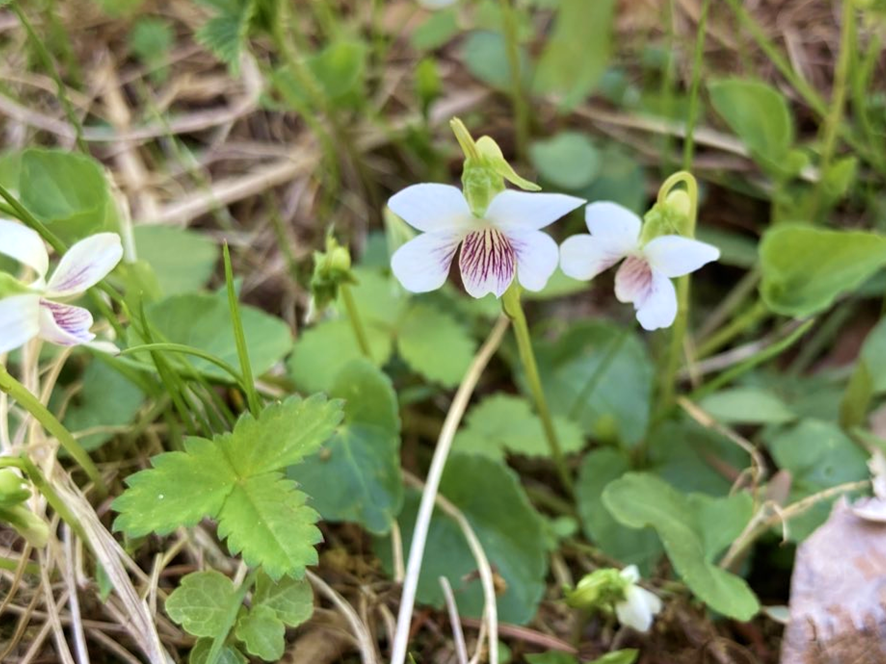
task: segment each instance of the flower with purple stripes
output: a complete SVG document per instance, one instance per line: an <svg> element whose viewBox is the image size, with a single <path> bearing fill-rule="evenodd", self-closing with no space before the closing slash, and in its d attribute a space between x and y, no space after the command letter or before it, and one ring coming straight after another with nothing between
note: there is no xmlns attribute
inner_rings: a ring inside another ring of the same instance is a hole
<svg viewBox="0 0 886 664"><path fill-rule="evenodd" d="M615 277L615 295L620 302L633 303L641 326L648 331L668 327L675 321L678 305L676 291L671 279L688 274L719 258L720 251L712 245L679 235L661 235L644 244L641 237L642 221L636 214L617 204L610 202L596 202L586 206L586 222L591 234L581 234L570 237L561 246L561 268L566 275L579 280L589 280L625 258Z"/></svg>
<svg viewBox="0 0 886 664"><path fill-rule="evenodd" d="M36 232L16 222L0 219L0 252L34 271L36 279L0 300L0 353L8 352L37 337L61 346L72 346L92 343L95 336L90 330L94 319L88 310L61 302L81 295L104 278L115 267L122 257L123 251L119 236L113 233L96 234L73 245L65 254L50 279L46 281L49 264L49 257L43 241Z"/></svg>
<svg viewBox="0 0 886 664"><path fill-rule="evenodd" d="M493 198L482 217L474 216L461 189L444 184L417 184L404 189L389 200L389 208L410 225L423 233L400 247L392 257L392 272L407 290L418 293L439 289L447 278L451 265L460 246L459 267L465 288L472 297L479 298L491 293L500 298L515 278L527 290L538 291L543 288L556 268L558 260L557 246L552 238L540 230L584 203L582 199L561 194L532 193L513 190L502 191Z"/></svg>

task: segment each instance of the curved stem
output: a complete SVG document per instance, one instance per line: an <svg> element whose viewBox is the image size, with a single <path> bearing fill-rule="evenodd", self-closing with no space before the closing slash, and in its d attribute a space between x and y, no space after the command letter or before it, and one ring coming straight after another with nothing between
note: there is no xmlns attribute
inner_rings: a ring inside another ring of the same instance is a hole
<svg viewBox="0 0 886 664"><path fill-rule="evenodd" d="M8 373L4 365L0 364L0 389L14 399L40 423L46 431L55 437L59 443L81 467L94 484L100 497L107 496L107 488L98 470L85 450L53 414L26 388Z"/></svg>
<svg viewBox="0 0 886 664"><path fill-rule="evenodd" d="M558 438L544 393L540 378L527 323L520 301L520 287L514 283L502 298L503 309L512 320L520 358L524 368L528 382L552 457L562 484L570 495L574 494L573 483Z"/></svg>
<svg viewBox="0 0 886 664"><path fill-rule="evenodd" d="M339 289L347 314L349 320L360 350L363 355L368 359L372 360L372 355L366 332L350 287L346 284L340 284Z"/></svg>
<svg viewBox="0 0 886 664"><path fill-rule="evenodd" d="M391 664L404 664L406 659L410 629L418 582L432 514L444 468L455 434L468 405L469 401L483 371L500 344L509 323L509 318L501 317L474 359L457 391L442 427L422 494L414 528L398 614Z"/></svg>
<svg viewBox="0 0 886 664"><path fill-rule="evenodd" d="M120 357L139 352L164 351L179 353L198 357L216 365L230 375L239 384L245 389L243 382L243 378L240 374L234 367L215 355L187 345L168 342L158 342L154 343L149 343L131 347L121 351Z"/></svg>
<svg viewBox="0 0 886 664"><path fill-rule="evenodd" d="M520 62L518 31L514 8L509 0L500 0L500 4L507 57L511 80L511 94L515 117L517 145L517 151L520 156L524 155L528 144L529 136L529 116L523 92Z"/></svg>

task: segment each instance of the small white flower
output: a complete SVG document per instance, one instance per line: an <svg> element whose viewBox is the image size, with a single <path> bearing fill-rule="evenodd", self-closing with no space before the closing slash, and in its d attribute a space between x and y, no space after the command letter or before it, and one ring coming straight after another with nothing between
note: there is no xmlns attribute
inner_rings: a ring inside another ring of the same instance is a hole
<svg viewBox="0 0 886 664"><path fill-rule="evenodd" d="M461 190L456 187L442 184L417 184L404 189L389 200L389 208L409 224L423 233L400 247L392 257L392 272L407 290L418 293L431 291L441 287L445 281L451 264L460 245L459 265L465 289L476 299L491 293L500 298L516 276L521 286L532 291L542 290L558 264L558 247L552 238L540 230L584 203L582 199L561 194L532 193L512 190L503 191L493 198L483 218L474 217Z"/></svg>
<svg viewBox="0 0 886 664"><path fill-rule="evenodd" d="M630 583L625 591L625 600L617 603L615 607L617 618L622 625L629 626L640 632L646 632L650 629L655 615L661 611L663 602L654 594L636 584L640 577L638 569L634 564L625 568L620 572L621 576Z"/></svg>
<svg viewBox="0 0 886 664"><path fill-rule="evenodd" d="M586 223L592 235L581 234L570 237L561 246L561 268L566 275L581 280L588 280L626 258L616 274L615 295L620 302L633 303L641 326L648 331L670 326L674 322L677 312L677 297L671 278L686 275L719 258L720 252L716 247L696 240L676 235L659 236L642 246L640 239L642 224L640 217L620 205L610 202L597 202L586 206Z"/></svg>
<svg viewBox="0 0 886 664"><path fill-rule="evenodd" d="M63 256L51 278L46 281L49 264L49 257L43 241L36 232L16 222L0 219L0 252L33 269L37 275L36 280L25 286L26 292L0 299L0 354L18 348L36 336L57 345L72 346L90 343L96 337L90 330L94 320L89 310L57 301L77 297L100 281L117 265L123 254L120 237L113 233L99 233L74 244Z"/></svg>
<svg viewBox="0 0 886 664"><path fill-rule="evenodd" d="M418 3L423 7L427 9L434 10L442 9L449 6L455 4L458 0L418 0Z"/></svg>

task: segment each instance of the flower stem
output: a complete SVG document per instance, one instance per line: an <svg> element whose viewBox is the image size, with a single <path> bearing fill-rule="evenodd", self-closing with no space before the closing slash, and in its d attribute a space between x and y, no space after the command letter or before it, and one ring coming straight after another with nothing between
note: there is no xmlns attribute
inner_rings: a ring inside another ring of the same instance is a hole
<svg viewBox="0 0 886 664"><path fill-rule="evenodd" d="M690 278L686 275L678 279L676 284L678 304L677 316L671 332L670 342L660 370L659 405L660 412L669 409L673 402L675 389L675 378L679 367L683 344L688 325ZM688 224L685 230L686 237L694 238L698 204L698 187L695 178L688 171L679 171L668 178L659 190L658 201L660 205L664 204L668 195L678 183L684 183L690 202Z"/></svg>
<svg viewBox="0 0 886 664"><path fill-rule="evenodd" d="M515 117L517 148L518 155L523 156L528 145L529 135L529 115L523 92L520 59L518 29L515 11L510 0L500 0L504 36L506 44L506 51L512 85L511 94Z"/></svg>
<svg viewBox="0 0 886 664"><path fill-rule="evenodd" d="M346 284L340 284L339 289L348 317L359 347L362 354L368 359L372 360L372 356L366 332L350 287Z"/></svg>
<svg viewBox="0 0 886 664"><path fill-rule="evenodd" d="M514 283L502 298L503 309L512 321L521 361L525 370L527 379L553 460L563 486L570 495L574 495L574 486L556 432L542 386L532 345L526 318L520 302L520 286Z"/></svg>
<svg viewBox="0 0 886 664"><path fill-rule="evenodd" d="M71 434L61 423L36 397L14 378L10 375L4 366L0 363L0 389L14 399L42 425L44 429L55 437L61 445L81 467L93 482L100 497L107 496L107 488L98 470L87 453Z"/></svg>

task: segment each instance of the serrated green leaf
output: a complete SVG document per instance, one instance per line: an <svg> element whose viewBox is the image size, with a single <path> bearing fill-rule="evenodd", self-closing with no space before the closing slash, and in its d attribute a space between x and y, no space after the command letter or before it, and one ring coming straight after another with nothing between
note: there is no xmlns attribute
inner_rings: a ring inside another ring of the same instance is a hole
<svg viewBox="0 0 886 664"><path fill-rule="evenodd" d="M256 5L255 0L238 0L236 8L232 6L227 8L227 12L211 18L195 32L195 40L208 49L222 61L236 71L240 56L246 46L250 22L255 12Z"/></svg>
<svg viewBox="0 0 886 664"><path fill-rule="evenodd" d="M744 580L717 567L709 562L703 537L694 525L694 510L686 497L662 480L648 473L629 473L623 477L609 484L603 494L603 502L616 519L632 528L653 527L658 534L676 571L698 598L720 613L745 622L758 613L759 605L757 599Z"/></svg>
<svg viewBox="0 0 886 664"><path fill-rule="evenodd" d="M886 237L870 232L827 230L803 226L782 226L767 230L760 245L760 254L762 274L761 294L767 306L778 314L801 317L813 315L828 308L840 294L852 291L886 265Z"/></svg>
<svg viewBox="0 0 886 664"><path fill-rule="evenodd" d="M418 304L410 308L398 328L397 347L404 360L417 372L429 379L450 388L459 384L468 368L476 351L476 344L468 331L451 316L427 305Z"/></svg>
<svg viewBox="0 0 886 664"><path fill-rule="evenodd" d="M219 257L219 250L217 245L205 235L177 227L149 224L137 225L133 230L137 254L140 260L146 261L154 270L162 293L167 296L197 291L204 287L213 273Z"/></svg>
<svg viewBox="0 0 886 664"><path fill-rule="evenodd" d="M536 91L543 94L557 94L565 108L572 108L578 104L595 88L609 63L615 4L615 0L599 0L589 3L584 0L560 0L554 29L540 58L535 73L533 86Z"/></svg>
<svg viewBox="0 0 886 664"><path fill-rule="evenodd" d="M226 627L228 616L233 606L238 600L238 595L233 583L229 578L214 570L191 573L183 577L179 586L169 596L165 603L166 613L189 633L195 636L213 638L220 634Z"/></svg>
<svg viewBox="0 0 886 664"><path fill-rule="evenodd" d="M311 617L314 609L313 596L311 586L307 579L294 579L290 577L284 577L275 582L266 574L260 573L257 578L252 603L253 607L262 606L273 610L278 619L290 627L296 627Z"/></svg>
<svg viewBox="0 0 886 664"><path fill-rule="evenodd" d="M189 654L189 664L208 664L208 657L212 647L213 639L207 638L199 638ZM236 648L232 646L223 646L216 664L248 664L247 658Z"/></svg>
<svg viewBox="0 0 886 664"><path fill-rule="evenodd" d="M332 435L342 418L342 401L328 400L320 393L305 399L291 398L284 402L267 406L257 419L247 412L238 420L232 432L216 437L216 442L223 450L240 477L259 475L295 464L316 451Z"/></svg>
<svg viewBox="0 0 886 664"><path fill-rule="evenodd" d="M114 528L136 537L152 532L166 534L178 527L196 525L203 517L217 514L237 480L236 471L214 442L200 438L188 438L185 442L185 451L164 453L151 458L152 468L132 475L126 479L127 490L113 502L113 508L120 513L114 523Z"/></svg>
<svg viewBox="0 0 886 664"><path fill-rule="evenodd" d="M232 554L241 554L245 562L253 567L261 565L271 578L278 579L285 574L301 578L306 566L317 563L317 554L314 545L322 541L322 535L315 525L320 516L305 504L307 496L296 489L295 483L282 477L280 473L269 473L239 480L227 498L218 516L218 532L220 539L227 539L227 545Z"/></svg>
<svg viewBox="0 0 886 664"><path fill-rule="evenodd" d="M506 452L544 458L551 453L545 437L541 421L533 412L528 400L515 395L495 394L484 399L468 412L465 425L458 433L453 444L453 449L470 454L479 454L500 460ZM564 453L576 452L582 448L584 440L580 430L574 423L561 417L555 417L554 422L561 448Z"/></svg>
<svg viewBox="0 0 886 664"><path fill-rule="evenodd" d="M345 400L344 423L316 455L289 469L288 475L297 481L312 498L314 506L326 520L358 522L371 532L377 534L387 533L402 504L403 494L399 460L400 426L396 395L388 377L366 360L355 360L343 368L330 391L331 395Z"/></svg>
<svg viewBox="0 0 886 664"><path fill-rule="evenodd" d="M464 514L475 531L488 557L506 584L506 591L498 596L499 620L522 624L533 618L544 590L547 562L544 523L527 498L515 473L503 465L483 457L452 453L441 481L440 492ZM431 523L417 595L419 601L440 607L444 601L438 578L445 575L451 582L462 615L478 617L482 614L483 598L481 585L476 576L476 563L457 524L445 514L437 511ZM419 499L417 492L409 492L399 519L406 551L409 546ZM383 541L375 550L390 570L390 541Z"/></svg>
<svg viewBox="0 0 886 664"><path fill-rule="evenodd" d="M148 319L158 333L156 341L160 340L188 345L207 352L225 361L232 366L240 366L234 338L229 304L225 293L211 294L189 293L171 296L148 307L146 311ZM292 337L288 327L283 321L257 308L241 304L240 311L253 371L257 376L265 373L292 348ZM203 359L188 357L192 366L220 381L232 381L230 375L214 364ZM143 343L134 329L129 328L129 342L131 346Z"/></svg>
<svg viewBox="0 0 886 664"><path fill-rule="evenodd" d="M285 649L285 627L271 608L259 605L253 607L240 617L236 625L235 634L245 645L248 653L267 661L278 661L282 656Z"/></svg>
<svg viewBox="0 0 886 664"><path fill-rule="evenodd" d="M578 511L586 537L608 555L627 564L636 564L645 575L649 573L663 552L657 536L651 531L626 528L613 517L603 504L603 492L609 484L625 475L631 468L628 457L622 451L611 448L601 448L588 453L582 463L576 485L576 498Z"/></svg>

